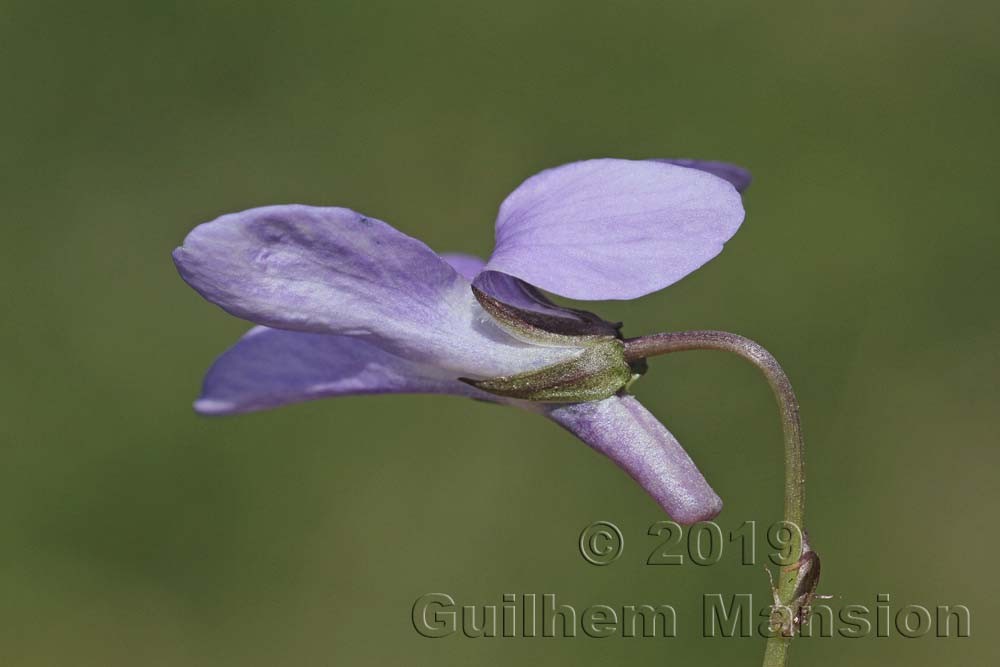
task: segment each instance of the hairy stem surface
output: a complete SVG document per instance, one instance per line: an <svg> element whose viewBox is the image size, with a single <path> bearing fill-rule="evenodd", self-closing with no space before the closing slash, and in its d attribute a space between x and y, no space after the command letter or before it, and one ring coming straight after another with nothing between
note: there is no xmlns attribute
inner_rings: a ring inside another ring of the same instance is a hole
<svg viewBox="0 0 1000 667"><path fill-rule="evenodd" d="M625 357L630 361L686 350L719 350L736 354L753 364L762 372L771 388L779 407L784 439L785 482L784 487L784 520L802 529L804 525L805 493L805 478L803 444L797 399L787 376L775 358L758 343L739 335L721 331L697 330L693 331L662 333L625 340ZM777 636L767 639L763 667L776 667L786 665L791 637L779 632ZM777 582L777 593L782 604L793 608L797 574L793 569L781 568ZM802 553L802 530L794 530L792 535L791 554Z"/></svg>

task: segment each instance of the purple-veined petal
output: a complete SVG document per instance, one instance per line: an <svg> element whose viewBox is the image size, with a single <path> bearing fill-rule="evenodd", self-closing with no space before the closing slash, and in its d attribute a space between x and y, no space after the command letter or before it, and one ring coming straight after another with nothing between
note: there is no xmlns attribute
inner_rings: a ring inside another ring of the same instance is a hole
<svg viewBox="0 0 1000 667"><path fill-rule="evenodd" d="M650 160L595 159L548 169L524 181L501 205L496 225L496 247L485 269L506 273L552 293L578 300L631 299L661 289L703 265L721 251L724 243L734 234L745 217L740 196L729 182L703 171Z"/></svg>
<svg viewBox="0 0 1000 667"><path fill-rule="evenodd" d="M677 441L662 425L631 396L616 396L600 401L567 405L540 404L494 396L458 381L438 369L400 358L355 337L271 329L258 325L216 360L206 375L195 409L205 415L228 415L264 410L294 403L337 396L394 393L449 394L506 404L533 412L540 411L624 468L678 523L688 524L714 517L721 510L721 503Z"/></svg>
<svg viewBox="0 0 1000 667"><path fill-rule="evenodd" d="M601 401L546 407L547 415L595 449L612 459L643 487L674 521L685 525L711 519L721 511L722 503L685 451L669 431L632 396L614 396Z"/></svg>
<svg viewBox="0 0 1000 667"><path fill-rule="evenodd" d="M474 280L486 264L485 260L477 256L463 253L441 253L440 257L445 261L460 275L470 282Z"/></svg>
<svg viewBox="0 0 1000 667"><path fill-rule="evenodd" d="M282 330L259 326L253 328L214 362L205 376L201 394L195 403L195 409L202 414L218 415L243 413L326 397L363 394L410 393L452 394L490 400L494 397L454 378L436 368L400 358L356 337Z"/></svg>
<svg viewBox="0 0 1000 667"><path fill-rule="evenodd" d="M715 175L731 183L738 192L742 193L750 186L752 179L750 172L744 168L734 164L723 162L691 159L669 158L652 158L651 161L667 163L699 170Z"/></svg>
<svg viewBox="0 0 1000 667"><path fill-rule="evenodd" d="M195 228L173 255L181 276L204 297L236 316L273 328L354 336L406 359L453 371L457 376L486 377L522 372L560 361L580 352L574 348L542 348L523 344L507 334L482 310L472 293L469 282L427 246L380 221L347 209L288 205L257 208L224 216Z"/></svg>

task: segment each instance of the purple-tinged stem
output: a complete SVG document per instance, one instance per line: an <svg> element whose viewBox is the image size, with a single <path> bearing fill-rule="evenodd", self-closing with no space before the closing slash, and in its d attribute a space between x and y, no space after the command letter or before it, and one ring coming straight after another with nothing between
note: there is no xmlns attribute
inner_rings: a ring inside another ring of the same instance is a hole
<svg viewBox="0 0 1000 667"><path fill-rule="evenodd" d="M719 350L736 354L753 364L763 373L771 388L778 404L784 437L785 480L784 491L784 520L801 529L804 527L805 487L804 453L797 398L787 376L775 358L758 343L739 335L721 331L698 330L692 331L662 333L625 340L625 355L628 362L659 355L688 350ZM791 637L779 632L767 640L763 667L785 666ZM783 605L793 609L797 572L784 568L779 570L778 595ZM790 554L802 553L802 530L792 530Z"/></svg>

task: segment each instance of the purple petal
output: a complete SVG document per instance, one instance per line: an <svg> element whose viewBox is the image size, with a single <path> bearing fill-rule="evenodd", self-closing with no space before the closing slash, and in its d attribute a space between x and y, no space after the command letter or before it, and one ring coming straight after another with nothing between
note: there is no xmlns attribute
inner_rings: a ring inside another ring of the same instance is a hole
<svg viewBox="0 0 1000 667"><path fill-rule="evenodd" d="M541 172L521 184L501 205L496 225L496 247L486 269L512 275L549 292L579 300L630 299L661 289L695 270L720 252L724 243L736 232L744 217L741 198L731 184L704 171L653 161L599 159L568 164Z"/></svg>
<svg viewBox="0 0 1000 667"><path fill-rule="evenodd" d="M724 162L689 159L675 159L654 158L650 161L666 163L699 170L715 175L731 183L738 192L742 193L750 186L752 179L750 172L740 166Z"/></svg>
<svg viewBox="0 0 1000 667"><path fill-rule="evenodd" d="M453 376L486 377L516 373L547 365L579 353L573 348L538 348L521 343L501 330L476 302L468 282L422 242L402 234L385 223L346 209L290 205L258 208L224 216L195 228L173 255L182 277L207 299L239 317L274 328L355 336L400 357L454 371Z"/></svg>
<svg viewBox="0 0 1000 667"><path fill-rule="evenodd" d="M601 401L546 408L548 416L618 464L648 492L673 520L685 525L713 518L722 510L722 503L687 454L668 430L632 396L614 396Z"/></svg>
<svg viewBox="0 0 1000 667"><path fill-rule="evenodd" d="M632 396L614 397L596 402L554 406L496 397L460 382L435 368L402 359L358 338L255 327L216 360L206 375L195 409L205 415L221 415L251 412L314 399L350 395L396 393L450 394L507 404L534 412L540 410L596 449L611 458L642 485L675 521L685 524L713 518L721 509L721 503L674 437Z"/></svg>
<svg viewBox="0 0 1000 667"><path fill-rule="evenodd" d="M255 327L215 361L205 376L201 395L195 403L195 409L202 414L220 415L242 413L326 397L363 394L401 393L452 394L486 399L490 396L433 368L397 357L358 338Z"/></svg>
<svg viewBox="0 0 1000 667"><path fill-rule="evenodd" d="M485 260L477 256L461 253L443 253L439 256L448 263L453 269L470 282L474 280L486 264Z"/></svg>

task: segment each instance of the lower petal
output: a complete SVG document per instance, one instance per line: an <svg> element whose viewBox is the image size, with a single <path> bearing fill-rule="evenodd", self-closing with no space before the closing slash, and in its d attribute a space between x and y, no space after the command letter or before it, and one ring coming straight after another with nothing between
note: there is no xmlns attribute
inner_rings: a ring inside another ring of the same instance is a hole
<svg viewBox="0 0 1000 667"><path fill-rule="evenodd" d="M452 394L490 400L489 395L459 381L437 369L400 358L356 337L290 331L259 326L254 328L215 361L206 375L201 394L193 406L202 414L218 415L251 412L319 398L362 394L407 393Z"/></svg>
<svg viewBox="0 0 1000 667"><path fill-rule="evenodd" d="M674 521L686 525L711 519L722 510L722 501L709 485L688 455L669 431L632 396L613 396L605 400L545 408L547 415L593 448L609 457L639 483L667 513Z"/></svg>

